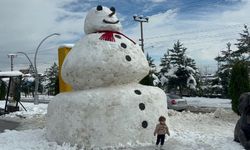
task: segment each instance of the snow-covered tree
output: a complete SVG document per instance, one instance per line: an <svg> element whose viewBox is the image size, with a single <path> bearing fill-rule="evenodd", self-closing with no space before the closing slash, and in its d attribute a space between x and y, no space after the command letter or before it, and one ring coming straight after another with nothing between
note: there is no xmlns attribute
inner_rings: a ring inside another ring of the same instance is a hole
<svg viewBox="0 0 250 150"><path fill-rule="evenodd" d="M182 45L181 43L179 40L175 43L174 44L173 49L169 49L170 55L170 62L171 64L177 66L175 65L180 66L184 66L186 58L185 58L186 56L185 55L187 48L183 47L183 43Z"/></svg>
<svg viewBox="0 0 250 150"><path fill-rule="evenodd" d="M238 43L234 44L237 46L237 49L233 54L237 57L241 58L241 60L246 60L250 59L250 36L247 25L244 25L243 33L239 33L240 35L240 39L237 39Z"/></svg>
<svg viewBox="0 0 250 150"><path fill-rule="evenodd" d="M154 64L154 60L147 52L146 57L146 58L148 62L149 66L151 69L149 69L153 71L156 70L156 65Z"/></svg>
<svg viewBox="0 0 250 150"><path fill-rule="evenodd" d="M52 66L45 71L45 77L47 81L47 85L46 83L45 87L48 91L48 95L55 95L59 93L59 81L58 70L58 66L55 62Z"/></svg>
<svg viewBox="0 0 250 150"><path fill-rule="evenodd" d="M165 54L161 60L161 66L162 68L159 74L159 77L161 81L162 84L162 80L166 81L162 87L160 88L167 89L169 90L167 91L179 91L180 96L181 95L185 92L187 94L191 93L187 91L194 91L196 88L197 82L196 84L195 76L198 71L194 60L186 55L186 52L187 48L183 46L183 45L179 40L175 43L174 44L173 49L169 49L167 54Z"/></svg>
<svg viewBox="0 0 250 150"><path fill-rule="evenodd" d="M244 25L243 33L239 33L240 35L240 39L237 39L238 43L234 44L237 46L237 50L233 51L231 48L231 43L227 43L227 49L221 51L221 55L215 58L215 59L220 65L217 72L218 78L220 79L220 83L222 86L222 95L225 97L229 97L229 93L228 90L229 86L229 82L231 74L232 67L236 62L240 61L244 61L249 64L250 54L250 37L247 25Z"/></svg>
<svg viewBox="0 0 250 150"><path fill-rule="evenodd" d="M186 57L185 60L185 66L188 66L194 69L195 70L199 69L198 68L197 69L195 60L189 57Z"/></svg>
<svg viewBox="0 0 250 150"><path fill-rule="evenodd" d="M223 97L227 97L229 96L228 91L230 75L231 70L234 63L237 58L234 56L233 55L233 50L231 50L231 42L227 43L227 49L221 51L221 55L217 56L215 59L218 63L219 64L220 64L218 69L216 73L217 76L219 81L218 84L222 86L222 93L221 93Z"/></svg>
<svg viewBox="0 0 250 150"><path fill-rule="evenodd" d="M160 68L161 66L161 73L165 73L168 72L171 67L170 62L170 58L169 51L166 52L168 53L165 53L161 59Z"/></svg>

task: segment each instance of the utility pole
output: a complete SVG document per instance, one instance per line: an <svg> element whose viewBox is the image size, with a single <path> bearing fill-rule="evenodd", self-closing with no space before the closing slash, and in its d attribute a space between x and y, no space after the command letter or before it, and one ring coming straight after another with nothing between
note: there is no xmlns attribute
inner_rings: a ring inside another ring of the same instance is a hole
<svg viewBox="0 0 250 150"><path fill-rule="evenodd" d="M141 39L138 40L141 41L140 47L141 46L143 53L144 51L144 46L143 31L143 24L144 22L148 22L149 20L149 18L148 17L138 16L134 15L133 17L135 21L141 22L140 23L141 35Z"/></svg>
<svg viewBox="0 0 250 150"><path fill-rule="evenodd" d="M13 59L17 57L17 55L15 54L8 54L8 58L12 59L11 60L11 71L13 71Z"/></svg>

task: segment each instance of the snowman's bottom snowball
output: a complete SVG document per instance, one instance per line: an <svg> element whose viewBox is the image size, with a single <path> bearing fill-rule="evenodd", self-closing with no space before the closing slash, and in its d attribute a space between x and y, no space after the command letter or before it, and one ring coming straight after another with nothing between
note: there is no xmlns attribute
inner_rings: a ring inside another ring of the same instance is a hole
<svg viewBox="0 0 250 150"><path fill-rule="evenodd" d="M164 115L167 119L167 109L166 96L164 92L158 88L154 87L144 86L137 84L132 84L128 85L118 86L81 91L59 94L50 102L48 107L46 129L47 127L47 139L50 141L55 141L59 144L66 142L75 145L75 144L86 147L103 147L125 145L129 144L136 145L139 143L151 143L155 141L153 134L155 127L158 122L159 116Z"/></svg>

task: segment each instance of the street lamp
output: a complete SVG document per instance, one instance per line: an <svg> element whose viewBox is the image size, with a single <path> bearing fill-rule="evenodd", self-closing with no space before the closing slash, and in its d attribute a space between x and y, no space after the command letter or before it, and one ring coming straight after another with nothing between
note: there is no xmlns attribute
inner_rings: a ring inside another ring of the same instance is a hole
<svg viewBox="0 0 250 150"><path fill-rule="evenodd" d="M13 71L13 59L18 56L15 54L8 54L8 58L12 59L11 60L11 71Z"/></svg>
<svg viewBox="0 0 250 150"><path fill-rule="evenodd" d="M58 36L61 34L57 33L52 33L54 34L51 34L45 37L39 44L36 50L34 58L34 65L35 79L35 88L34 99L34 103L36 106L39 102L38 91L38 85L39 81L37 68L36 63L37 54L40 47L44 41L50 37L54 36Z"/></svg>
<svg viewBox="0 0 250 150"><path fill-rule="evenodd" d="M143 31L143 24L144 22L148 22L149 20L149 18L147 17L140 16L134 15L133 17L135 21L136 21L140 22L141 34L141 39L138 40L141 41L141 45L140 45L142 49L143 53L144 51L144 46Z"/></svg>
<svg viewBox="0 0 250 150"><path fill-rule="evenodd" d="M22 54L27 58L31 66L33 72L35 72L35 70L33 64L31 60L28 56L27 53L23 52L18 52L16 53Z"/></svg>

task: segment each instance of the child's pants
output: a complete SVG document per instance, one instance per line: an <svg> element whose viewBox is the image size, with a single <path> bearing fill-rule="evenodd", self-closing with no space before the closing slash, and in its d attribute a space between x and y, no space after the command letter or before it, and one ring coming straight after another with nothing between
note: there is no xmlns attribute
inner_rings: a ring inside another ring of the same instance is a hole
<svg viewBox="0 0 250 150"><path fill-rule="evenodd" d="M165 138L165 134L161 135L157 135L157 139L156 144L157 146L161 141L161 145L164 145Z"/></svg>

